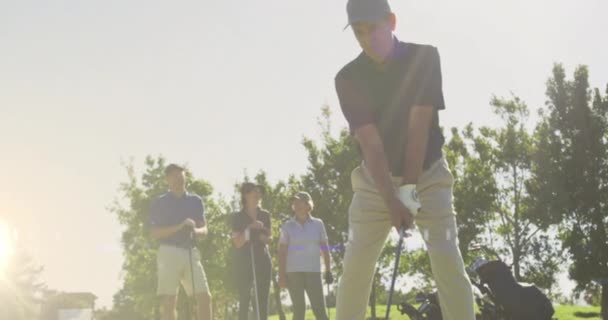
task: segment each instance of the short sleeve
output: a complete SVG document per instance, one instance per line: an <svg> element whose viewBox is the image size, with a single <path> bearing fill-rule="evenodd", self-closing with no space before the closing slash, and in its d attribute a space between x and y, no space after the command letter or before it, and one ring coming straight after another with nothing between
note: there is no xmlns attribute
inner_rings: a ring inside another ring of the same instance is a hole
<svg viewBox="0 0 608 320"><path fill-rule="evenodd" d="M149 218L148 223L149 227L160 227L164 226L164 222L162 218L162 215L161 204L158 198L153 200L150 204L149 211Z"/></svg>
<svg viewBox="0 0 608 320"><path fill-rule="evenodd" d="M266 229L270 230L272 229L271 216L269 212L264 212L263 218L262 221Z"/></svg>
<svg viewBox="0 0 608 320"><path fill-rule="evenodd" d="M372 110L372 106L369 97L357 87L353 81L340 72L335 79L335 85L341 109L349 125L350 131L352 134L358 128L367 124L374 123L374 118Z"/></svg>
<svg viewBox="0 0 608 320"><path fill-rule="evenodd" d="M320 221L320 226L321 230L320 241L323 243L328 243L328 238L325 226L323 222L324 221Z"/></svg>
<svg viewBox="0 0 608 320"><path fill-rule="evenodd" d="M242 232L244 229L242 225L242 224L239 213L234 213L232 217L232 231L235 232Z"/></svg>
<svg viewBox="0 0 608 320"><path fill-rule="evenodd" d="M423 57L424 65L420 70L418 76L420 82L420 86L414 104L418 106L431 106L438 110L445 109L445 105L442 87L442 76L440 58L438 51L435 47L429 47L424 49Z"/></svg>
<svg viewBox="0 0 608 320"><path fill-rule="evenodd" d="M286 223L281 227L279 241L279 244L285 245L289 244L289 236Z"/></svg>
<svg viewBox="0 0 608 320"><path fill-rule="evenodd" d="M196 215L197 220L204 222L206 221L205 215L206 213L204 202L202 199L203 198L198 197L197 199L199 204L197 212L197 217Z"/></svg>

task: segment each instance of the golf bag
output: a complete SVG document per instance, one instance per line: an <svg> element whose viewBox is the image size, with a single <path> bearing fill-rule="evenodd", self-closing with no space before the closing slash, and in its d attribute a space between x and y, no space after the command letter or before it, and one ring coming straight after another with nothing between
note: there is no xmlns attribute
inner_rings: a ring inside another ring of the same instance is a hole
<svg viewBox="0 0 608 320"><path fill-rule="evenodd" d="M428 293L419 292L416 296L416 302L420 306L417 308L410 304L406 302L397 305L397 309L399 310L402 315L407 315L410 320L443 320L442 316L437 292Z"/></svg>
<svg viewBox="0 0 608 320"><path fill-rule="evenodd" d="M476 268L475 272L477 273L483 285L487 285L493 297L494 302L502 309L507 319L518 320L551 320L554 310L551 301L534 285L523 285L517 282L511 272L510 268L503 262L499 260L494 260L482 264Z"/></svg>

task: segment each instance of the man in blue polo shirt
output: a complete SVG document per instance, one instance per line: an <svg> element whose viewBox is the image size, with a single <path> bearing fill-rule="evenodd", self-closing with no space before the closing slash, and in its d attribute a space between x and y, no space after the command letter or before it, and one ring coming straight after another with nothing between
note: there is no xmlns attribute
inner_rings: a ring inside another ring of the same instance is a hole
<svg viewBox="0 0 608 320"><path fill-rule="evenodd" d="M162 320L174 320L177 292L180 281L189 297L195 294L198 302L198 313L201 319L211 319L211 298L204 270L200 262L201 258L195 244L195 237L207 235L207 230L202 199L196 195L186 192L184 168L175 164L171 164L165 168L165 178L170 190L153 201L150 208L149 224L151 236L160 242L157 258L158 270L157 280L158 278L157 292L162 302Z"/></svg>

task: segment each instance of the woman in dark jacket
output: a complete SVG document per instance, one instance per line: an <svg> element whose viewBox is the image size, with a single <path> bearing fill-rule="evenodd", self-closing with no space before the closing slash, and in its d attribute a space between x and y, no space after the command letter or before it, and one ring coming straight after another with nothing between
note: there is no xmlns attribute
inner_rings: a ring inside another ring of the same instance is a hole
<svg viewBox="0 0 608 320"><path fill-rule="evenodd" d="M236 262L239 302L239 320L247 320L250 301L252 302L257 315L257 320L266 320L268 316L268 303L271 278L271 259L269 254L268 245L272 238L270 213L261 208L261 200L265 190L262 186L247 182L241 186L241 193L242 209L233 215L232 228L232 238L236 253ZM252 286L257 288L252 299L250 294ZM259 304L259 309L255 307Z"/></svg>

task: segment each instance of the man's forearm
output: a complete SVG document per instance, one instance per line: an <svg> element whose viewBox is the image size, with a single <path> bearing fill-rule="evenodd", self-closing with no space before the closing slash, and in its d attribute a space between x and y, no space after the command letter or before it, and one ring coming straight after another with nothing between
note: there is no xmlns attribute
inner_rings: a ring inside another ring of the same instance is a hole
<svg viewBox="0 0 608 320"><path fill-rule="evenodd" d="M208 231L208 229L206 225L205 226L199 227L194 229L195 235L199 236L203 236L207 235Z"/></svg>
<svg viewBox="0 0 608 320"><path fill-rule="evenodd" d="M405 162L404 172L402 184L417 184L418 179L422 172L427 148L428 138L428 134L418 133L413 133L411 136L408 132L408 140Z"/></svg>
<svg viewBox="0 0 608 320"><path fill-rule="evenodd" d="M430 120L429 109L424 110L418 109L420 110L413 110L408 126L407 134L406 155L404 166L402 184L418 184L418 179L422 172L427 151L431 119ZM417 107L420 108L431 108L429 107Z"/></svg>
<svg viewBox="0 0 608 320"><path fill-rule="evenodd" d="M381 146L376 146L367 150L363 150L366 166L371 175L378 190L387 206L395 196L395 188L391 179L388 162Z"/></svg>

